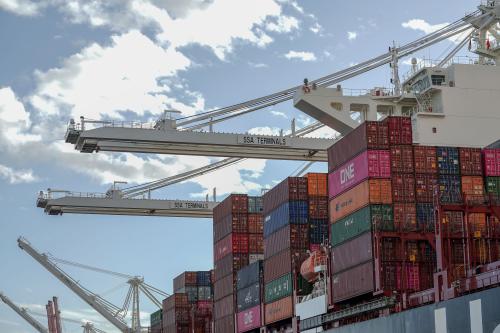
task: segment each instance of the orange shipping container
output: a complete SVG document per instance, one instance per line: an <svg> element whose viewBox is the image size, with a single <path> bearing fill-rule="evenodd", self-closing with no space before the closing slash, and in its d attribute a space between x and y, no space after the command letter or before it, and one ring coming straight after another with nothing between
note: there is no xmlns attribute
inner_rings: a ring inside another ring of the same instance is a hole
<svg viewBox="0 0 500 333"><path fill-rule="evenodd" d="M484 237L486 236L486 214L484 213L472 213L467 215L468 220L469 230L475 238Z"/></svg>
<svg viewBox="0 0 500 333"><path fill-rule="evenodd" d="M392 196L391 179L370 179L341 194L330 201L329 205L330 217L330 224L369 204L392 204Z"/></svg>
<svg viewBox="0 0 500 333"><path fill-rule="evenodd" d="M270 324L274 322L293 317L293 300L292 296L290 296L279 300L265 305L265 324Z"/></svg>
<svg viewBox="0 0 500 333"><path fill-rule="evenodd" d="M483 178L480 176L462 176L462 192L469 196L478 196L483 195L483 185L484 187Z"/></svg>
<svg viewBox="0 0 500 333"><path fill-rule="evenodd" d="M308 183L308 194L310 195L321 196L326 196L328 195L327 184L328 180L327 179L327 174L325 173L308 173L306 176Z"/></svg>

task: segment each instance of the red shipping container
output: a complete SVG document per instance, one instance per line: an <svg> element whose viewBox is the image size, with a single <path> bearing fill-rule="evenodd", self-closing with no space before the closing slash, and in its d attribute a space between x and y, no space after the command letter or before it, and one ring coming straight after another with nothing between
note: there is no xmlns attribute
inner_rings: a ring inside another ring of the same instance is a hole
<svg viewBox="0 0 500 333"><path fill-rule="evenodd" d="M400 145L396 146L390 146L390 158L391 172L398 173L413 173L414 171L413 146L409 145Z"/></svg>
<svg viewBox="0 0 500 333"><path fill-rule="evenodd" d="M483 149L484 165L485 176L500 176L500 149Z"/></svg>
<svg viewBox="0 0 500 333"><path fill-rule="evenodd" d="M358 155L332 172L328 174L329 197L332 198L355 186L368 178L390 178L391 174L389 150L371 150L370 151L366 151Z"/></svg>
<svg viewBox="0 0 500 333"><path fill-rule="evenodd" d="M250 234L248 235L249 245L249 253L256 254L264 253L264 247L263 234Z"/></svg>
<svg viewBox="0 0 500 333"><path fill-rule="evenodd" d="M280 183L270 190L263 195L263 215L266 215L273 210L285 202L290 201L303 200L307 200L308 196L307 188L308 184L307 178L303 177L288 177Z"/></svg>
<svg viewBox="0 0 500 333"><path fill-rule="evenodd" d="M469 232L476 238L488 236L487 235L486 214L482 213L471 213L467 215L467 221L469 228Z"/></svg>
<svg viewBox="0 0 500 333"><path fill-rule="evenodd" d="M447 231L449 233L464 233L465 231L464 221L463 217L463 213L459 211L445 211L442 220L443 230Z"/></svg>
<svg viewBox="0 0 500 333"><path fill-rule="evenodd" d="M327 174L325 173L309 173L304 176L307 178L308 186L308 195L311 196L326 196L328 195L327 184L328 180L327 179Z"/></svg>
<svg viewBox="0 0 500 333"><path fill-rule="evenodd" d="M461 175L478 175L478 176L482 175L482 158L481 149L477 148L469 148L459 147L459 162L461 170Z"/></svg>
<svg viewBox="0 0 500 333"><path fill-rule="evenodd" d="M416 215L416 205L412 203L395 203L393 210L394 218L394 223L396 230L403 232L414 232L418 230L417 220Z"/></svg>
<svg viewBox="0 0 500 333"><path fill-rule="evenodd" d="M373 262L368 262L366 263L332 276L333 301L335 303L365 294L372 293L374 289L374 273Z"/></svg>
<svg viewBox="0 0 500 333"><path fill-rule="evenodd" d="M216 243L214 247L214 257L217 262L219 260L231 253L249 253L249 238L248 234L244 234L232 233Z"/></svg>
<svg viewBox="0 0 500 333"><path fill-rule="evenodd" d="M174 278L173 283L173 287L174 292L178 291L183 288L187 286L196 286L197 284L197 272L190 271L186 271Z"/></svg>
<svg viewBox="0 0 500 333"><path fill-rule="evenodd" d="M219 319L214 321L214 333L234 333L234 328L235 330L234 323L234 319L232 315Z"/></svg>
<svg viewBox="0 0 500 333"><path fill-rule="evenodd" d="M392 173L392 198L394 202L402 202L407 203L411 202L411 203L415 202L415 178L413 174L400 174Z"/></svg>
<svg viewBox="0 0 500 333"><path fill-rule="evenodd" d="M283 275L292 271L291 253L289 248L279 253L274 256L264 260L264 282L267 283Z"/></svg>
<svg viewBox="0 0 500 333"><path fill-rule="evenodd" d="M399 290L421 291L420 282L420 269L418 264L411 264L405 263L405 270L399 265L397 268L398 281L397 288ZM400 282L404 282L403 284ZM404 275L403 273L404 270Z"/></svg>
<svg viewBox="0 0 500 333"><path fill-rule="evenodd" d="M438 178L436 174L415 174L415 182L416 202L427 203L433 202L434 194L434 190L438 184Z"/></svg>
<svg viewBox="0 0 500 333"><path fill-rule="evenodd" d="M288 248L301 251L299 250L307 251L309 244L309 225L298 225L292 224L280 229L268 237L264 239L264 257L268 258Z"/></svg>
<svg viewBox="0 0 500 333"><path fill-rule="evenodd" d="M310 196L308 201L309 217L311 219L324 219L328 218L328 197L326 196Z"/></svg>
<svg viewBox="0 0 500 333"><path fill-rule="evenodd" d="M248 196L245 194L231 194L215 207L213 212L214 214L214 220L219 220L225 216L237 213L244 213L244 214L248 213Z"/></svg>
<svg viewBox="0 0 500 333"><path fill-rule="evenodd" d="M482 196L484 193L484 187L483 178L480 176L462 176L461 180L462 190L462 194L463 192L466 196L473 197Z"/></svg>
<svg viewBox="0 0 500 333"><path fill-rule="evenodd" d="M328 172L331 172L363 151L375 149L389 149L388 132L388 128L386 123L377 121L365 121L338 141L327 150L328 158Z"/></svg>
<svg viewBox="0 0 500 333"><path fill-rule="evenodd" d="M263 224L264 218L262 214L248 214L248 232L254 234L262 234L263 232Z"/></svg>
<svg viewBox="0 0 500 333"><path fill-rule="evenodd" d="M266 325L270 324L274 322L293 317L293 296L288 296L290 297L283 298L279 300L272 303L265 304L265 317L264 315Z"/></svg>
<svg viewBox="0 0 500 333"><path fill-rule="evenodd" d="M414 157L415 173L437 173L438 171L436 148L432 146L422 146L417 145L413 146L414 153Z"/></svg>
<svg viewBox="0 0 500 333"><path fill-rule="evenodd" d="M384 122L388 124L388 129L389 145L410 145L413 143L411 118L407 117L396 117L392 116L385 119L384 118Z"/></svg>
<svg viewBox="0 0 500 333"><path fill-rule="evenodd" d="M249 261L249 254L229 254L220 260L215 262L214 273L214 281L217 281L226 276L234 273L238 270L248 265Z"/></svg>
<svg viewBox="0 0 500 333"><path fill-rule="evenodd" d="M338 246L332 248L331 256L333 273L335 274L365 262L373 260L372 243L372 232L367 232Z"/></svg>
<svg viewBox="0 0 500 333"><path fill-rule="evenodd" d="M392 261L399 260L401 252L400 249L400 238L389 238L385 237L380 239L377 245L378 250L380 259L386 261Z"/></svg>
<svg viewBox="0 0 500 333"><path fill-rule="evenodd" d="M214 220L214 227L213 225L214 233L214 241L218 241L226 236L231 233L248 233L248 214L244 213L235 213L226 216L220 220Z"/></svg>
<svg viewBox="0 0 500 333"><path fill-rule="evenodd" d="M214 302L214 319L216 320L230 315L234 315L234 295L232 294L218 301Z"/></svg>
<svg viewBox="0 0 500 333"><path fill-rule="evenodd" d="M235 274L231 274L213 283L214 301L216 302L221 299L227 296L227 295L234 294L235 286L235 279L236 275Z"/></svg>
<svg viewBox="0 0 500 333"><path fill-rule="evenodd" d="M176 307L189 307L188 298L187 299L187 294L183 293L176 293L172 295L171 295L163 300L162 305L162 309L167 310L172 309Z"/></svg>

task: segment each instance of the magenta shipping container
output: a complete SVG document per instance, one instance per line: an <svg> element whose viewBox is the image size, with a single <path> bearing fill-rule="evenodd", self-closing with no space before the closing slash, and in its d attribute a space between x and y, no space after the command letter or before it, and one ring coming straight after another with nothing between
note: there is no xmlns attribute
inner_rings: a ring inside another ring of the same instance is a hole
<svg viewBox="0 0 500 333"><path fill-rule="evenodd" d="M390 155L388 150L369 150L362 153L340 167L328 175L329 198L332 198L352 187L360 183L367 178L390 178L391 174Z"/></svg>
<svg viewBox="0 0 500 333"><path fill-rule="evenodd" d="M261 326L261 313L260 304L254 307L241 312L237 314L237 330L239 333L248 331Z"/></svg>
<svg viewBox="0 0 500 333"><path fill-rule="evenodd" d="M483 151L484 159L485 175L488 176L500 176L500 149L484 149Z"/></svg>

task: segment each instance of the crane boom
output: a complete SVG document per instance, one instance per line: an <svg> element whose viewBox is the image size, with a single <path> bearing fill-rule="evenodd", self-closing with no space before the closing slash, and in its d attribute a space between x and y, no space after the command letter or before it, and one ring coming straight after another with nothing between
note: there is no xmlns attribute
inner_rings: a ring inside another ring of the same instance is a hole
<svg viewBox="0 0 500 333"><path fill-rule="evenodd" d="M29 242L21 237L18 240L18 246L22 249L65 285L106 319L123 333L130 333L130 329L124 321L114 316L111 310L115 306L80 286L76 281L50 261L47 255L39 252L33 248Z"/></svg>
<svg viewBox="0 0 500 333"><path fill-rule="evenodd" d="M39 321L34 318L24 309L20 307L15 304L6 296L2 293L0 293L0 299L26 321L34 328L40 333L48 333L48 329L42 325Z"/></svg>

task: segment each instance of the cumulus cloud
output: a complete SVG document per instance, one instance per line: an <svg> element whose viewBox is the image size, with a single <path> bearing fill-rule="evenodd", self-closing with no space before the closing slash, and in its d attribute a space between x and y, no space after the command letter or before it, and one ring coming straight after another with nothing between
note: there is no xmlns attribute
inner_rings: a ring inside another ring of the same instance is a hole
<svg viewBox="0 0 500 333"><path fill-rule="evenodd" d="M297 59L303 61L316 61L317 59L314 53L313 52L299 51L294 51L292 50L290 51L284 55L287 59Z"/></svg>
<svg viewBox="0 0 500 333"><path fill-rule="evenodd" d="M288 117L285 113L280 111L276 111L272 110L273 111L270 111L272 115L274 115L280 117L284 117L282 118L288 119Z"/></svg>
<svg viewBox="0 0 500 333"><path fill-rule="evenodd" d="M349 31L348 30L347 35L348 40L355 40L357 38L358 34L357 32L353 31Z"/></svg>
<svg viewBox="0 0 500 333"><path fill-rule="evenodd" d="M266 28L269 31L280 33L287 33L299 28L299 22L295 17L289 16L279 16L276 20L271 22L267 23Z"/></svg>
<svg viewBox="0 0 500 333"><path fill-rule="evenodd" d="M9 183L13 184L24 183L29 183L37 181L37 177L33 175L33 170L14 170L13 168L0 164L0 178L6 179Z"/></svg>
<svg viewBox="0 0 500 333"><path fill-rule="evenodd" d="M428 34L438 30L444 27L450 23L446 23L434 24L435 25L430 24L424 20L422 19L410 19L409 21L405 22L402 23L402 27L424 32L426 34Z"/></svg>
<svg viewBox="0 0 500 333"><path fill-rule="evenodd" d="M317 22L316 22L308 29L315 34L319 34L323 29L321 25Z"/></svg>
<svg viewBox="0 0 500 333"><path fill-rule="evenodd" d="M249 134L258 135L279 135L281 130L280 128L276 127L262 126L264 127L256 127L252 128L249 130L248 131Z"/></svg>
<svg viewBox="0 0 500 333"><path fill-rule="evenodd" d="M38 14L40 9L40 4L38 4L29 0L0 0L0 9L8 11L21 16L33 16Z"/></svg>

